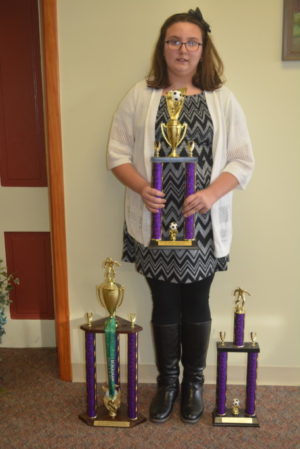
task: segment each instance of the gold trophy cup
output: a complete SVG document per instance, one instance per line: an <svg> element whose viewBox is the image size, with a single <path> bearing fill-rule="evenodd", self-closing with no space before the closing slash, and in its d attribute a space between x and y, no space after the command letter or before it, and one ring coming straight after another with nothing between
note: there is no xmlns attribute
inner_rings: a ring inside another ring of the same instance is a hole
<svg viewBox="0 0 300 449"><path fill-rule="evenodd" d="M178 119L183 106L184 101L186 94L186 88L185 88L174 91L169 91L166 96L167 106L170 119L166 124L161 124L161 130L164 138L172 150L169 157L178 157L176 149L180 144L184 138L186 134L187 130L187 123L181 124Z"/></svg>
<svg viewBox="0 0 300 449"><path fill-rule="evenodd" d="M120 266L120 264L108 257L104 260L105 278L104 282L97 286L97 293L101 304L108 312L110 317L115 317L116 309L122 305L124 294L124 288L120 284L115 282L115 266Z"/></svg>

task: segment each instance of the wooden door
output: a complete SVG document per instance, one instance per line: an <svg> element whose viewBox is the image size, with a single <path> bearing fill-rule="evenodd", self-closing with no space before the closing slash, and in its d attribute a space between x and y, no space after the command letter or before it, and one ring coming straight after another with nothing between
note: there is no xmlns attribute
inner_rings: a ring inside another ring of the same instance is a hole
<svg viewBox="0 0 300 449"><path fill-rule="evenodd" d="M55 331L51 261L49 208L47 180L42 83L40 48L38 0L1 0L0 5L0 173L1 179L0 196L1 200L0 211L1 246L0 257L5 253L8 270L20 278L20 285L12 293L11 317L6 327L7 334L3 339L3 346L14 347L55 346Z"/></svg>
<svg viewBox="0 0 300 449"><path fill-rule="evenodd" d="M57 23L57 9L56 0L44 0L39 3L41 11L41 17L40 28L42 32L44 70L44 86L46 118L46 127L47 157L49 192L46 187L26 188L17 188L10 186L8 194L8 187L0 186L0 205L1 209L0 222L0 254L4 254L4 229L15 229L7 232L18 232L20 227L28 232L49 232L51 222L51 245L54 292L56 335L60 379L69 381L72 379L68 296L66 244L65 225L64 198L60 113L58 50ZM23 1L17 0L1 0L0 6L4 8L9 4L16 10ZM41 154L39 167L43 173L43 157ZM0 13L0 20L5 21L5 15ZM29 2L35 9L36 2ZM21 227L20 215L22 215L23 222ZM50 200L50 208L48 206L48 196ZM39 323L39 320L29 322ZM0 63L0 77L1 75L1 61ZM39 179L45 179L42 175ZM50 220L48 215L50 209ZM4 179L6 175L3 171ZM25 209L25 213L21 212Z"/></svg>

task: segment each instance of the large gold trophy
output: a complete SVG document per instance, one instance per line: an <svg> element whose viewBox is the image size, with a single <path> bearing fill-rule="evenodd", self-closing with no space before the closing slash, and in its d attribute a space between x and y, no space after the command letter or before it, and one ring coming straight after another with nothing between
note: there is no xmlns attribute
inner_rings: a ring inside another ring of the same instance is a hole
<svg viewBox="0 0 300 449"><path fill-rule="evenodd" d="M154 146L155 153L151 160L152 162L152 186L158 190L163 191L163 165L168 164L181 163L185 168L185 197L187 197L195 192L196 166L197 158L193 156L194 142L188 142L186 146L188 157L182 157L178 155L177 149L186 136L187 130L187 123L180 123L179 117L183 107L186 95L186 88L170 91L166 94L166 100L168 112L170 118L166 124L162 123L161 128L162 135L167 144L171 147L171 153L166 157L160 157L160 152L161 146L160 142L156 142ZM152 214L152 224L150 248L174 248L183 247L192 249L197 246L194 237L194 215L184 218L184 230L179 230L176 222L171 222L168 231L169 235L169 239L162 240L162 226L163 210L159 210Z"/></svg>
<svg viewBox="0 0 300 449"><path fill-rule="evenodd" d="M80 418L90 425L95 426L124 427L131 427L144 421L144 417L137 412L137 389L138 333L143 329L135 324L136 314L130 314L130 322L116 316L116 309L122 305L124 294L124 287L115 281L115 268L121 264L108 257L104 262L104 281L97 288L97 294L101 304L108 312L109 316L94 322L92 313L87 314L87 324L80 327L85 331L86 343L86 372L87 394L87 413L81 414ZM105 339L108 383L103 388L104 392L103 403L98 409L97 403L96 352L96 333L101 333L105 335ZM121 402L120 373L120 349L119 338L121 334L128 334L128 378L127 409Z"/></svg>

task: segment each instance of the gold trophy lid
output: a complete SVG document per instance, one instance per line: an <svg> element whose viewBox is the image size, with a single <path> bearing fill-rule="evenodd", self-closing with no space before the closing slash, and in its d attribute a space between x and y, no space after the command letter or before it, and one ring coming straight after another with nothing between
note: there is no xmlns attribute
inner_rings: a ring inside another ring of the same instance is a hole
<svg viewBox="0 0 300 449"><path fill-rule="evenodd" d="M168 91L166 97L167 107L169 115L172 121L173 120L178 120L178 118L182 109L184 101L186 96L187 88L180 88L182 89L172 90Z"/></svg>
<svg viewBox="0 0 300 449"><path fill-rule="evenodd" d="M245 312L245 301L246 303L245 295L252 296L247 291L240 288L238 288L234 291L235 301L235 313L244 314Z"/></svg>

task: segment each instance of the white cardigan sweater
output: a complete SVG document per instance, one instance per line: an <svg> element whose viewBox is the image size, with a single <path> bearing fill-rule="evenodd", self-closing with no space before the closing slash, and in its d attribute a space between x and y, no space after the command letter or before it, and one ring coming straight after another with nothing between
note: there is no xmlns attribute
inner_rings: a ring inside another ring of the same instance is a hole
<svg viewBox="0 0 300 449"><path fill-rule="evenodd" d="M132 163L141 175L151 182L151 158L154 154L155 128L155 122L162 90L149 88L144 80L134 86L124 98L115 114L112 126L108 148L108 168L110 169L126 163ZM211 183L223 172L228 172L234 175L237 179L241 188L245 188L251 176L254 166L254 161L251 144L243 111L233 95L225 86L212 92L205 91L207 104L212 119L214 132L213 143L213 164L211 178ZM223 257L229 254L232 236L232 191L221 198L212 206L211 211L212 226L216 258ZM126 187L125 206L125 219L129 233L139 242L147 246L151 237L151 214L146 208L140 195Z"/></svg>

